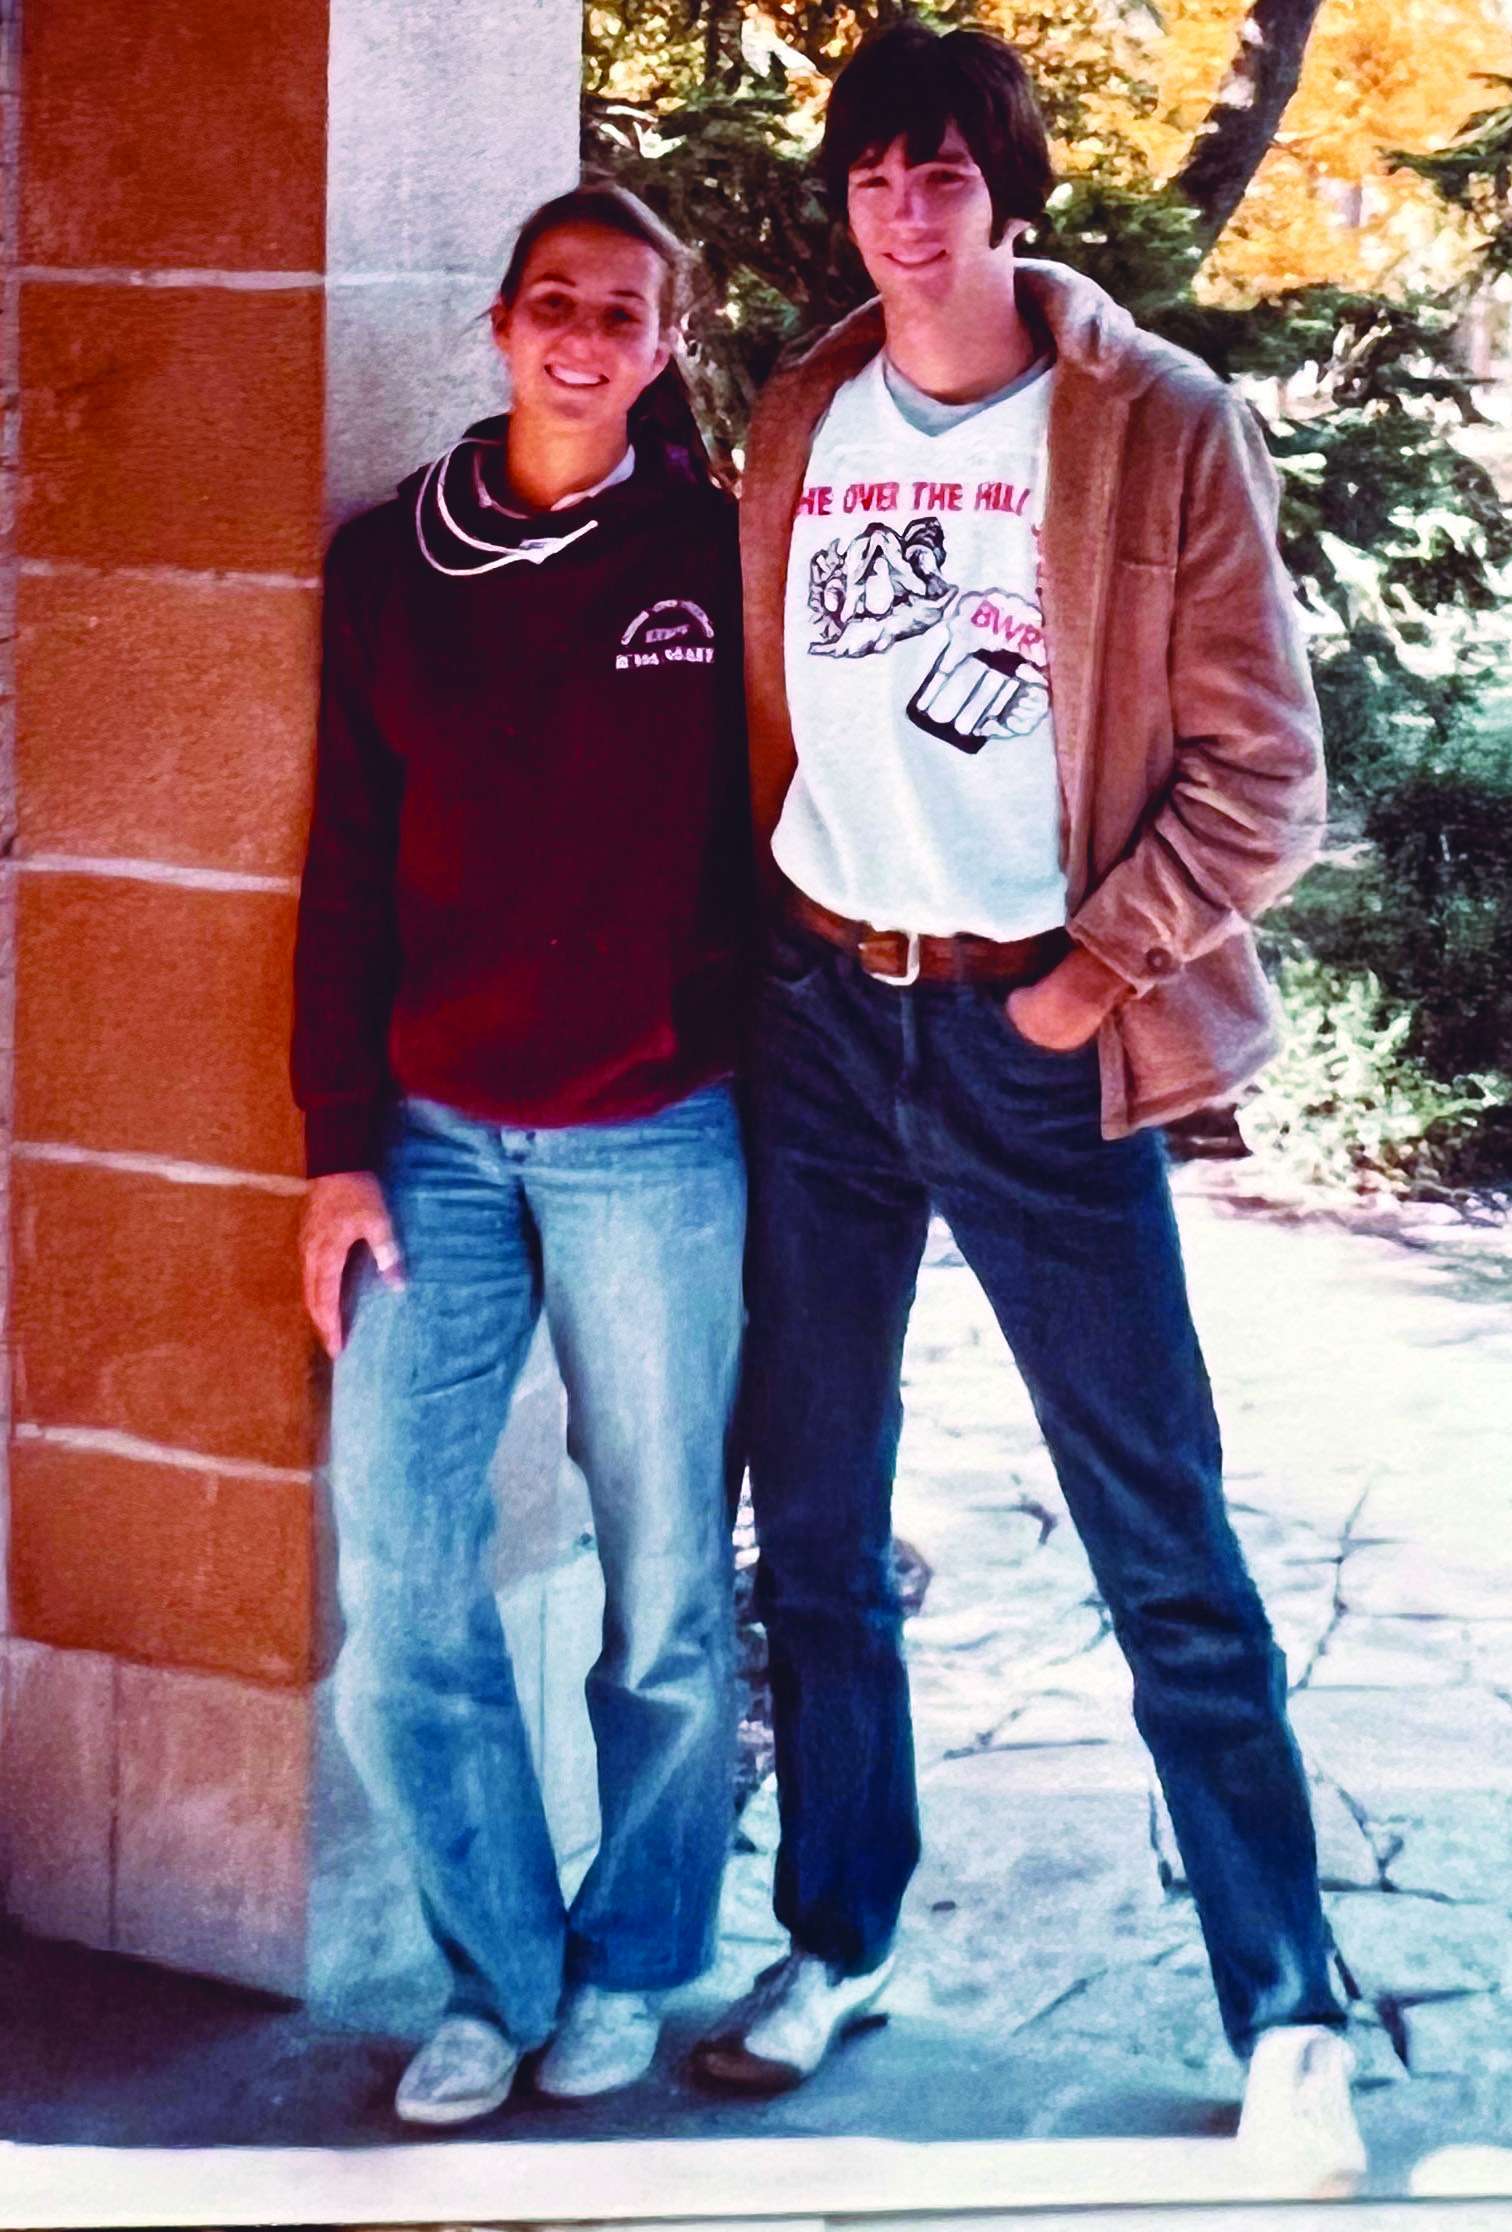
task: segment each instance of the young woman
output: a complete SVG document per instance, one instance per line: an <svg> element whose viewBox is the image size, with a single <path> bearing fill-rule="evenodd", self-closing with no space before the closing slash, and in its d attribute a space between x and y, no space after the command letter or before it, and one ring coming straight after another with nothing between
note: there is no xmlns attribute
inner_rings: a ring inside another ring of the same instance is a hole
<svg viewBox="0 0 1512 2232"><path fill-rule="evenodd" d="M492 314L513 403L335 538L328 565L316 801L300 909L293 1069L312 1176L302 1243L306 1302L335 1366L331 1445L346 1639L336 1678L340 1726L370 1790L407 1839L430 1932L451 1973L449 2011L402 2077L397 2112L413 2122L457 2123L503 2102L522 2055L550 2040L537 2086L575 2096L633 2081L653 2058L660 1995L707 1964L730 1816L732 1697L725 1454L740 1342L744 1175L730 1084L748 872L734 507L710 482L672 360L683 265L678 243L633 196L599 184L547 203L523 227ZM566 1910L493 1592L490 1467L523 1357L543 1308L568 1393L570 1449L587 1478L606 1587L603 1649L588 1682L603 1826L596 1862Z"/></svg>

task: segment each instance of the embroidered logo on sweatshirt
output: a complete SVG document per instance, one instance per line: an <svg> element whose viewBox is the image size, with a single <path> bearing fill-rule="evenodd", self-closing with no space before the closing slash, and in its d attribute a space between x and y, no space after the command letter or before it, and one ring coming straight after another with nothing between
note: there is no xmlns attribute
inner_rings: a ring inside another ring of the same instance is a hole
<svg viewBox="0 0 1512 2232"><path fill-rule="evenodd" d="M615 664L617 670L657 667L667 664L709 665L714 661L715 630L707 614L696 602L681 598L661 599L639 612L623 633Z"/></svg>

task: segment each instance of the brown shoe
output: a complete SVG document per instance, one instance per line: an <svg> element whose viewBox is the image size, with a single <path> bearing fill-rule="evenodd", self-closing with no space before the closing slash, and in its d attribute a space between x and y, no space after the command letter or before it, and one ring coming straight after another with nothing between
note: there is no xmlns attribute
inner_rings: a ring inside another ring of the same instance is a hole
<svg viewBox="0 0 1512 2232"><path fill-rule="evenodd" d="M892 1955L864 1976L839 1975L825 1961L795 1949L759 1975L751 1991L728 2011L715 2030L693 2047L689 2068L696 2079L722 2090L765 2097L791 2090L813 2074L834 2045L888 2019L874 2007L894 1969Z"/></svg>

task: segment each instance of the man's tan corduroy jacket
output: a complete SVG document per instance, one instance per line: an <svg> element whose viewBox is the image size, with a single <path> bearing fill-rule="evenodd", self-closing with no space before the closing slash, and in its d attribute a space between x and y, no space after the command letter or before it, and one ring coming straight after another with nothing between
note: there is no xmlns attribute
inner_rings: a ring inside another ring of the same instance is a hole
<svg viewBox="0 0 1512 2232"><path fill-rule="evenodd" d="M1071 933L1136 988L1100 1030L1104 1133L1112 1138L1229 1096L1276 1051L1276 1015L1248 924L1298 876L1317 850L1324 821L1324 787L1318 718L1293 595L1275 543L1276 476L1253 413L1205 365L1145 332L1097 286L1059 264L1024 259L1017 264L1021 301L1052 334L1057 353L1041 568ZM881 348L882 312L873 302L835 327L766 385L752 424L741 508L753 802L759 843L770 841L796 763L784 681L783 611L790 532L815 430L834 392Z"/></svg>

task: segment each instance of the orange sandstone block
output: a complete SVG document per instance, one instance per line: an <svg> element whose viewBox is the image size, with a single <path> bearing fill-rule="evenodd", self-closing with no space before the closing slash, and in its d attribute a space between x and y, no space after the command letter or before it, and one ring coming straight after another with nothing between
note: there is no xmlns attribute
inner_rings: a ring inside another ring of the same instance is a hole
<svg viewBox="0 0 1512 2232"><path fill-rule="evenodd" d="M35 280L22 286L22 471L19 540L23 556L88 562L314 574L319 562L323 463L322 294L316 288L251 292L206 288L137 289L117 284L64 284Z"/></svg>
<svg viewBox="0 0 1512 2232"><path fill-rule="evenodd" d="M22 1157L12 1172L14 1401L16 1416L40 1425L102 1427L208 1455L305 1468L313 1458L312 1342L299 1297L297 1253L298 1198L218 1185L186 1184L115 1170L30 1161Z"/></svg>
<svg viewBox="0 0 1512 2232"><path fill-rule="evenodd" d="M299 1174L301 1133L286 1079L295 902L285 894L197 889L103 876L45 872L18 877L16 1132L23 1139L147 1153L249 1171Z"/></svg>
<svg viewBox="0 0 1512 2232"><path fill-rule="evenodd" d="M18 595L17 781L22 851L142 859L279 875L299 872L307 817L318 679L318 591L292 586L193 579L62 575L23 576Z"/></svg>
<svg viewBox="0 0 1512 2232"><path fill-rule="evenodd" d="M28 1639L150 1663L237 1674L274 1684L301 1684L311 1677L313 1493L307 1480L236 1476L207 1461L200 1469L22 1438L11 1449L11 1587L13 1630Z"/></svg>
<svg viewBox="0 0 1512 2232"><path fill-rule="evenodd" d="M150 5L122 6L118 0L46 0L23 15L23 261L35 264L318 270L323 264L328 9L318 0L152 0Z"/></svg>

